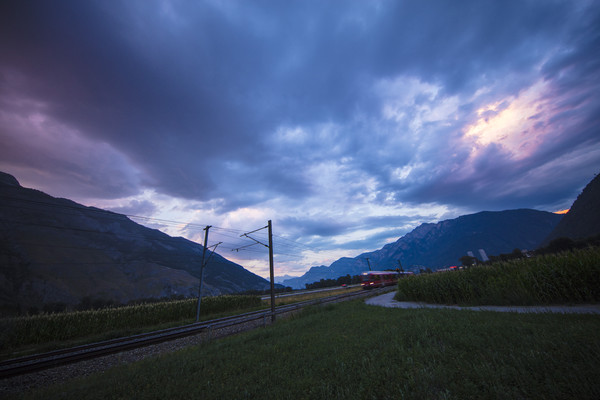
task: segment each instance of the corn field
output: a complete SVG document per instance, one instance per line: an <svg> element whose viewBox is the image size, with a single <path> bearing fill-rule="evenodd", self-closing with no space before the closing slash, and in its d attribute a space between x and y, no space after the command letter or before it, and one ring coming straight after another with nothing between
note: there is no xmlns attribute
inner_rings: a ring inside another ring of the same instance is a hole
<svg viewBox="0 0 600 400"><path fill-rule="evenodd" d="M483 266L472 267L464 270L421 275L400 281L396 298L400 301L418 301L443 304L476 305L538 305L596 303L600 301L600 248L590 248L551 255L546 255Z"/></svg>
<svg viewBox="0 0 600 400"><path fill-rule="evenodd" d="M70 340L87 336L113 332L114 336L124 333L140 331L145 327L153 327L163 324L186 323L195 321L197 299L180 300L85 311L81 311L8 318L0 320L0 350L5 350L17 346ZM260 307L262 303L259 296L226 295L202 298L201 315L209 315L245 309Z"/></svg>

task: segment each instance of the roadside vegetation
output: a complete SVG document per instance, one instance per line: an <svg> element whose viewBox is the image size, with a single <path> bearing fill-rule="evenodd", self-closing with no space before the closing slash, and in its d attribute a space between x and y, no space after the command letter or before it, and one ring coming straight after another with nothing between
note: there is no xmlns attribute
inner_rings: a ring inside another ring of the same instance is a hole
<svg viewBox="0 0 600 400"><path fill-rule="evenodd" d="M600 247L589 247L560 253L539 255L531 258L522 258L454 271L420 275L399 281L396 299L400 301L418 301L431 303L469 305L538 305L596 303L600 302Z"/></svg>
<svg viewBox="0 0 600 400"><path fill-rule="evenodd" d="M529 314L423 309L391 309L369 306L360 300L309 309L297 316L264 328L124 366L48 389L34 392L22 397L51 399L64 398L93 399L119 398L170 399L198 398L207 399L387 399L501 399L532 398L563 399L567 398L600 399L600 335L600 317L591 315Z"/></svg>
<svg viewBox="0 0 600 400"><path fill-rule="evenodd" d="M175 300L145 303L118 307L113 306L94 310L67 312L45 313L26 316L4 318L0 319L0 359L16 358L23 355L131 335L143 332L188 324L195 322L197 299L182 299ZM200 320L206 320L270 307L270 299L262 300L260 296L242 295L226 295L202 298ZM276 298L276 306L362 290L358 288L343 288L324 292L304 293Z"/></svg>
<svg viewBox="0 0 600 400"><path fill-rule="evenodd" d="M0 319L0 358L6 359L20 356L19 352L44 351L54 348L75 345L79 342L92 342L190 323L195 322L197 299L180 300L150 303L83 311L66 312L7 318ZM213 297L203 297L201 305L201 319L209 319L233 313L266 307L258 296L225 295Z"/></svg>

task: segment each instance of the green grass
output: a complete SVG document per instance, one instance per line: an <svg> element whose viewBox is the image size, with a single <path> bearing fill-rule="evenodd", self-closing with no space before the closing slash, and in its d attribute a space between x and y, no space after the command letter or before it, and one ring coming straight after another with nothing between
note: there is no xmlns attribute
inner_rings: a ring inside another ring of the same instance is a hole
<svg viewBox="0 0 600 400"><path fill-rule="evenodd" d="M295 294L291 296L286 296L280 297L275 299L276 306L291 304L299 302L317 299L338 295L342 294L346 294L354 292L361 291L362 289L359 285L359 287L342 288L334 290L329 290L317 292L307 293L301 293ZM270 299L264 301L270 306Z"/></svg>
<svg viewBox="0 0 600 400"><path fill-rule="evenodd" d="M600 303L600 248L590 248L553 255L547 255L507 262L496 263L489 266L478 266L458 271L419 275L399 282L396 299L402 301L420 301L432 303L469 305L522 305Z"/></svg>
<svg viewBox="0 0 600 400"><path fill-rule="evenodd" d="M412 310L380 308L366 305L360 300L312 308L293 319L279 322L272 326L205 344L178 352L115 368L106 372L45 390L31 393L24 398L135 399L245 399L485 399L527 399L536 398L559 399L599 399L600 393L600 318L594 315L526 314L424 309Z"/></svg>

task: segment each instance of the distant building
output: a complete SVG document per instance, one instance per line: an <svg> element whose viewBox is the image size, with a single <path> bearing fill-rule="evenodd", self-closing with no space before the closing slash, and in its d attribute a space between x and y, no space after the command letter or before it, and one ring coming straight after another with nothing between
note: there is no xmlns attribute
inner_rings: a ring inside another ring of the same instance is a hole
<svg viewBox="0 0 600 400"><path fill-rule="evenodd" d="M486 253L483 249L479 249L479 253L483 262L485 262L489 261L489 259Z"/></svg>

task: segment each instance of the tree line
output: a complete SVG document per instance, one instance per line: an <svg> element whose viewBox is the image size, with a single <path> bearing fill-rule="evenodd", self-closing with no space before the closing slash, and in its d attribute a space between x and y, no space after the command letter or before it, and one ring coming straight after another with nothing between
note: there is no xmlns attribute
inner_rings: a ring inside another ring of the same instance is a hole
<svg viewBox="0 0 600 400"><path fill-rule="evenodd" d="M305 284L306 289L314 289L330 287L353 284L357 284L361 282L361 275L356 275L352 276L348 274L347 275L339 277L336 279L320 279L320 281Z"/></svg>

